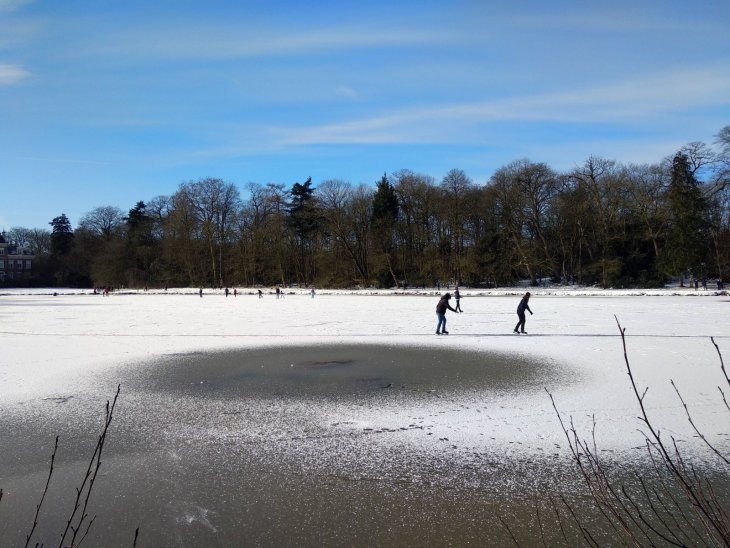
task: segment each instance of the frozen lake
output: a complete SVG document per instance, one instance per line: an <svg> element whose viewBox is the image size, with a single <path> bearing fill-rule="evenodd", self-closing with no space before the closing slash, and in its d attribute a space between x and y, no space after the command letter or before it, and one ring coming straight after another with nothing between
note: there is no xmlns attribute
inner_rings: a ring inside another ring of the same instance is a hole
<svg viewBox="0 0 730 548"><path fill-rule="evenodd" d="M435 337L435 295L367 295L320 291L315 298L293 292L284 299L207 292L202 299L190 292L111 295L15 293L0 295L0 339L7 351L0 360L0 447L0 489L0 536L23 543L46 478L55 435L61 436L56 468L36 540L52 542L68 511L74 488L98 435L104 403L121 383L122 390L92 502L97 518L90 534L91 544L130 546L135 527L140 527L140 546L225 546L241 543L268 545L414 544L506 544L510 539L494 518L498 512L522 523L524 538L537 539L533 500L543 492L575 494L579 482L546 389L553 395L560 410L588 435L595 416L598 447L607 460L642 467L645 459L637 407L628 381L614 313L626 328L630 359L640 386L651 385L646 401L653 418L712 470L713 464L698 445L668 379L675 380L703 432L726 451L730 443L727 415L717 389L724 381L710 336L725 350L730 334L726 319L730 299L723 295L533 294L527 336L512 335L518 294L465 294L463 315L448 314L450 336Z"/></svg>

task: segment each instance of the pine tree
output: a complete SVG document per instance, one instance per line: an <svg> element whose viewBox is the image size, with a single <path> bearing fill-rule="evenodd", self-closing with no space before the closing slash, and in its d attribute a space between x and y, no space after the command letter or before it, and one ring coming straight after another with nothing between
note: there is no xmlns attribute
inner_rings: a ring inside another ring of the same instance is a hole
<svg viewBox="0 0 730 548"><path fill-rule="evenodd" d="M382 265L377 273L379 286L389 286L388 280L392 279L397 287L398 283L393 267L392 255L394 246L394 234L399 212L398 200L393 186L388 180L385 173L382 178L377 184L377 188L373 197L371 223L374 244L378 247L382 261Z"/></svg>
<svg viewBox="0 0 730 548"><path fill-rule="evenodd" d="M67 255L73 246L74 234L69 219L63 212L60 216L56 217L49 223L52 227L51 240L51 253L54 255Z"/></svg>
<svg viewBox="0 0 730 548"><path fill-rule="evenodd" d="M315 189L312 185L311 176L302 184L294 183L290 192L291 200L288 210L288 222L294 233L294 243L298 251L296 255L299 280L306 285L312 280L314 275L313 238L320 226L321 220L314 196Z"/></svg>
<svg viewBox="0 0 730 548"><path fill-rule="evenodd" d="M664 252L661 257L662 267L666 274L682 276L685 272L690 271L697 275L702 274L701 265L706 257L708 245L708 207L698 182L691 170L687 157L681 153L674 156L671 172L671 181L666 193L666 197L669 208L669 222Z"/></svg>

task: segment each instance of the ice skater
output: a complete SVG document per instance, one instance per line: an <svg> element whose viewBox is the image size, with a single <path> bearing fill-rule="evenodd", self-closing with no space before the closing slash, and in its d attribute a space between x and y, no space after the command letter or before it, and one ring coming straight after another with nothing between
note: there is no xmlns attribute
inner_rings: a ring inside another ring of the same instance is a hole
<svg viewBox="0 0 730 548"><path fill-rule="evenodd" d="M519 320L517 324L514 329L514 333L521 333L526 334L525 327L526 318L525 314L525 310L529 311L532 316L533 314L528 303L531 295L530 292L526 292L519 304L517 308L517 312Z"/></svg>
<svg viewBox="0 0 730 548"><path fill-rule="evenodd" d="M449 333L446 329L446 309L456 312L458 312L450 306L449 301L451 298L451 293L445 293L440 299L438 303L436 308L436 312L438 320L437 325L436 334L439 335L443 334L448 335Z"/></svg>
<svg viewBox="0 0 730 548"><path fill-rule="evenodd" d="M455 303L456 301L455 310L458 312L463 312L463 311L460 306L460 301L461 297L458 286L456 286L455 289L454 293Z"/></svg>
<svg viewBox="0 0 730 548"><path fill-rule="evenodd" d="M261 289L258 289L258 297L259 299L263 299L263 293Z"/></svg>

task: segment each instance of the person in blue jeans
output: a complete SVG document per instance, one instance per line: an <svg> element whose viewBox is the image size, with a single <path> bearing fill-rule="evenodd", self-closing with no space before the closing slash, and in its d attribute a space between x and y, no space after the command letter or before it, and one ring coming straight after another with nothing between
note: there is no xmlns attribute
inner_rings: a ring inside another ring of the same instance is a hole
<svg viewBox="0 0 730 548"><path fill-rule="evenodd" d="M436 312L438 320L436 332L437 335L444 334L448 334L448 331L446 329L446 309L456 312L458 312L450 306L449 301L451 298L451 294L446 292L440 299L438 303L436 308Z"/></svg>

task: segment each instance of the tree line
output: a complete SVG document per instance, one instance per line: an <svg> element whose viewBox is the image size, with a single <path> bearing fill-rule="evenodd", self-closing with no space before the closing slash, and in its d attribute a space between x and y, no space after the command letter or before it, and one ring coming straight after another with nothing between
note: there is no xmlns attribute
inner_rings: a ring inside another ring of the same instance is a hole
<svg viewBox="0 0 730 548"><path fill-rule="evenodd" d="M126 213L114 206L100 206L85 214L75 230L64 213L50 221L51 229L12 228L5 237L37 254L32 276L25 281L33 285L138 287L287 285L408 287L446 283L494 287L519 281L594 284L604 287L657 287L673 277L723 278L730 270L730 125L720 130L713 145L693 141L655 165L632 165L592 156L571 171L559 172L544 164L520 159L498 169L485 184L477 184L456 168L439 180L406 169L385 175L373 186L336 179L324 180L315 187L310 178L292 185L247 183L243 199L237 185L213 177L182 183L174 194L138 202Z"/></svg>

